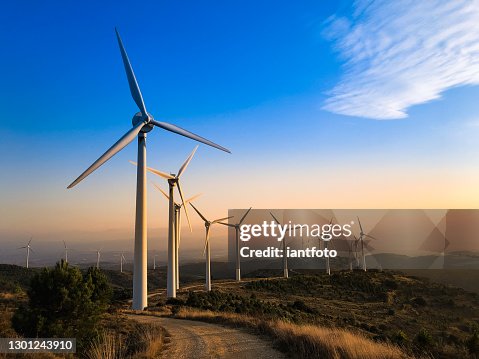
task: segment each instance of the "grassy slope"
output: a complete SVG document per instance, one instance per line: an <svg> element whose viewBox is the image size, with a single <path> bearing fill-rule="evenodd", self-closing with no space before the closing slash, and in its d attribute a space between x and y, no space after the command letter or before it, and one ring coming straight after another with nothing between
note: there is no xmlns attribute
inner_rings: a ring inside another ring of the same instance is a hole
<svg viewBox="0 0 479 359"><path fill-rule="evenodd" d="M200 288L196 303L188 303L197 308L214 310L230 313L235 312L270 319L280 319L293 323L318 325L324 327L337 327L358 332L369 338L397 343L416 353L424 349L434 353L436 357L460 357L467 354L466 341L471 337L473 330L479 326L479 301L476 294L456 288L452 288L423 279L404 275L398 272L385 271L353 272L335 272L332 276L307 274L294 276L288 280L276 279L255 280L250 282L223 284L214 283L214 296L206 295ZM37 269L26 269L18 266L0 265L0 292L14 293L26 287L30 278ZM131 290L131 273L120 274L116 271L105 271L114 286L127 292ZM0 298L0 304L8 313L22 298L21 291L19 295L4 294ZM160 273L150 271L149 276L153 287L164 288L164 276ZM430 333L430 338L422 342L416 338L420 332ZM188 297L188 291L180 291L179 298L185 302ZM265 276L271 274L264 272Z"/></svg>
<svg viewBox="0 0 479 359"><path fill-rule="evenodd" d="M201 290L192 294L186 292L180 293L179 298L188 305L199 309L241 314L269 320L280 319L287 322L304 325L309 324L324 327L334 327L356 332L374 340L396 343L410 353L418 354L431 353L436 357L463 357L467 355L466 341L472 336L473 331L479 324L479 301L476 294L457 288L452 288L423 279L404 275L397 272L357 271L353 272L345 271L328 275L298 275L287 279L269 279L244 282L239 286L234 283L214 286L215 290L208 295Z"/></svg>

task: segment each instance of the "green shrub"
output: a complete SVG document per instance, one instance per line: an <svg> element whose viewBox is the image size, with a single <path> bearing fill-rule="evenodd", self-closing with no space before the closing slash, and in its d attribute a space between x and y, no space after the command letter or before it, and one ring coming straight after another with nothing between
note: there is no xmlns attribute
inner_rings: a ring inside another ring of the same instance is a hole
<svg viewBox="0 0 479 359"><path fill-rule="evenodd" d="M108 307L111 291L104 275L97 269L91 269L83 276L79 269L72 267L62 260L52 269L46 268L31 278L30 287L27 292L28 298L28 304L19 307L12 318L12 327L20 334L27 337L75 337L79 348L96 335L96 327L99 317Z"/></svg>

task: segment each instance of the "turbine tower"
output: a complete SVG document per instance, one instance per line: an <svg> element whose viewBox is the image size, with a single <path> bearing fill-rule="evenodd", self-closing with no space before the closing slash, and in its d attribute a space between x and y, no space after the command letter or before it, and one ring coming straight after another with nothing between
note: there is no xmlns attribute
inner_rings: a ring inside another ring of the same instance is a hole
<svg viewBox="0 0 479 359"><path fill-rule="evenodd" d="M179 249L181 241L181 208L188 206L186 205L202 195L198 194L188 199L183 203L178 203L174 200L174 209L175 213L174 218L174 227L175 249L175 254L176 276L176 290L180 289L179 288ZM165 197L169 202L170 198L169 195L160 188L157 184L153 183L156 189L158 189Z"/></svg>
<svg viewBox="0 0 479 359"><path fill-rule="evenodd" d="M156 259L157 255L155 253L153 260L153 270L156 270Z"/></svg>
<svg viewBox="0 0 479 359"><path fill-rule="evenodd" d="M100 262L101 252L102 248L101 248L97 250L96 249L97 259L96 264L96 268L99 269L100 267Z"/></svg>
<svg viewBox="0 0 479 359"><path fill-rule="evenodd" d="M26 262L26 268L29 268L29 261L30 251L34 252L33 251L32 246L31 248L30 244L32 240L32 237L31 237L26 246L20 247L17 249L27 249Z"/></svg>
<svg viewBox="0 0 479 359"><path fill-rule="evenodd" d="M176 291L178 284L176 276L178 271L176 262L177 256L178 241L175 235L176 231L174 196L174 189L176 185L180 195L187 219L190 230L191 232L192 230L187 210L184 204L184 198L179 179L193 157L198 147L197 145L179 169L177 174L168 174L150 167L146 167L148 171L161 177L167 179L169 186L169 211L168 234L168 257L167 280L167 297L172 298L176 298ZM136 165L136 162L129 161L133 164Z"/></svg>
<svg viewBox="0 0 479 359"><path fill-rule="evenodd" d="M239 222L239 223L234 224L226 223L221 223L227 226L231 227L235 229L235 242L236 262L236 281L241 281L240 259L240 246L239 233L240 227L246 217L252 208L253 207L250 207L243 216Z"/></svg>
<svg viewBox="0 0 479 359"><path fill-rule="evenodd" d="M74 181L67 188L72 188L130 143L138 136L138 158L136 200L135 235L134 255L133 292L132 309L137 310L143 310L147 305L147 200L146 177L146 136L155 126L195 140L206 144L229 153L229 150L191 132L169 123L156 121L150 113L148 113L137 81L127 54L119 34L117 30L115 29L118 42L132 97L140 111L133 116L132 123L133 127L124 135Z"/></svg>
<svg viewBox="0 0 479 359"><path fill-rule="evenodd" d="M286 241L284 237L283 239L283 277L285 278L289 278L288 262L287 258ZM281 224L275 216L274 216L271 211L270 214L278 225L282 225Z"/></svg>
<svg viewBox="0 0 479 359"><path fill-rule="evenodd" d="M368 234L364 233L359 217L357 217L360 228L360 234L358 240L361 246L362 264L362 268L364 271L368 270L366 268L366 264L364 250L364 238L367 237L372 239L375 240L376 238L371 236ZM367 247L367 242L366 245Z"/></svg>
<svg viewBox="0 0 479 359"><path fill-rule="evenodd" d="M221 222L229 219L234 217L232 216L214 220L210 221L191 203L190 204L204 222L205 226L206 233L205 238L205 244L204 253L206 256L206 279L205 288L207 291L211 291L211 265L210 246L209 239L210 231L210 227L215 224L221 224L226 225Z"/></svg>
<svg viewBox="0 0 479 359"><path fill-rule="evenodd" d="M121 253L120 258L120 272L123 273L123 265L125 261L126 263L126 260L123 253Z"/></svg>
<svg viewBox="0 0 479 359"><path fill-rule="evenodd" d="M68 250L69 248L67 246L65 241L63 241L64 245L65 261L65 263L68 263Z"/></svg>
<svg viewBox="0 0 479 359"><path fill-rule="evenodd" d="M331 273L330 264L330 260L329 256L330 255L326 256L326 272L329 276ZM332 241L331 240L331 239L327 241L326 242L323 238L323 243L326 250L328 249L328 242ZM329 224L330 228L333 222L333 218L331 218Z"/></svg>

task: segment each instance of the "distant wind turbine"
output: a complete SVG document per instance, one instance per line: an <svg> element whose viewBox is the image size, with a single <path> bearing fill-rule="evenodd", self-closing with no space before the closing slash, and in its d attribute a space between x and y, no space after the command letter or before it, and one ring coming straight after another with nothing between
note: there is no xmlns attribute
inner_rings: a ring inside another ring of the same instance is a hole
<svg viewBox="0 0 479 359"><path fill-rule="evenodd" d="M179 169L177 174L168 174L150 167L146 167L148 171L161 177L167 179L169 186L169 211L168 234L168 257L167 280L167 297L175 298L176 296L177 281L176 277L177 271L177 267L176 263L178 242L175 236L175 230L176 224L175 219L174 196L174 188L177 186L190 230L192 230L188 214L187 208L184 204L184 198L180 183L180 177L192 159L198 147L197 145ZM135 165L137 164L131 161L129 162Z"/></svg>
<svg viewBox="0 0 479 359"><path fill-rule="evenodd" d="M204 222L206 231L205 238L205 244L204 253L206 256L206 279L205 288L207 291L211 291L211 266L210 245L209 239L210 233L210 227L215 224L225 224L221 222L233 218L232 216L209 221L191 202L190 204Z"/></svg>
<svg viewBox="0 0 479 359"><path fill-rule="evenodd" d="M359 217L357 217L360 228L360 234L358 240L361 246L362 260L362 268L365 272L367 270L366 267L366 263L364 251L364 246L365 246L364 242L364 238L366 237L376 240L376 238L370 235L365 233L363 230Z"/></svg>
<svg viewBox="0 0 479 359"><path fill-rule="evenodd" d="M178 203L174 200L174 213L175 211L174 220L174 227L175 249L175 254L176 276L176 290L180 289L179 288L179 249L181 241L181 208L185 209L186 205L202 195L198 194L188 199L183 203ZM170 198L169 195L160 188L157 184L153 183L156 189L158 189L165 197L169 202Z"/></svg>
<svg viewBox="0 0 479 359"><path fill-rule="evenodd" d="M101 248L97 250L96 249L97 257L96 268L99 269L100 267L100 262L101 252L102 248Z"/></svg>
<svg viewBox="0 0 479 359"><path fill-rule="evenodd" d="M136 310L143 310L147 305L147 199L146 176L146 136L155 126L189 138L216 148L229 153L229 150L191 132L169 123L156 121L150 113L148 113L137 81L127 54L119 34L115 28L118 42L132 97L140 111L133 116L132 123L133 127L124 135L74 181L67 188L72 188L97 169L131 142L138 136L138 158L136 200L135 235L134 256L133 285L133 293L132 308Z"/></svg>
<svg viewBox="0 0 479 359"><path fill-rule="evenodd" d="M326 272L329 276L331 273L330 264L330 260L329 256L330 255L326 256ZM326 250L328 249L328 242L329 242L332 240L326 241L323 239L323 243ZM331 226L333 222L333 218L331 218L329 224L329 226Z"/></svg>
<svg viewBox="0 0 479 359"><path fill-rule="evenodd" d="M120 258L120 272L123 273L123 265L126 261L126 260L123 253L121 253Z"/></svg>
<svg viewBox="0 0 479 359"><path fill-rule="evenodd" d="M289 278L288 262L287 255L286 244L286 240L287 239L283 238L283 277L285 278ZM269 212L278 225L282 225L281 224L278 219L274 216L272 212Z"/></svg>
<svg viewBox="0 0 479 359"><path fill-rule="evenodd" d="M155 253L153 260L153 270L156 270L156 259L157 255Z"/></svg>
<svg viewBox="0 0 479 359"><path fill-rule="evenodd" d="M68 263L68 250L69 248L67 246L65 241L63 239L64 247L65 259L65 263Z"/></svg>
<svg viewBox="0 0 479 359"><path fill-rule="evenodd" d="M26 262L26 268L29 268L29 261L30 251L34 252L33 251L32 246L31 248L30 244L32 240L32 237L31 237L26 246L20 247L17 249L27 249Z"/></svg>
<svg viewBox="0 0 479 359"><path fill-rule="evenodd" d="M240 227L243 222L248 214L252 208L251 206L245 213L238 223L234 224L226 223L221 223L235 229L235 238L236 270L236 281L241 281L240 259L240 244L239 235Z"/></svg>

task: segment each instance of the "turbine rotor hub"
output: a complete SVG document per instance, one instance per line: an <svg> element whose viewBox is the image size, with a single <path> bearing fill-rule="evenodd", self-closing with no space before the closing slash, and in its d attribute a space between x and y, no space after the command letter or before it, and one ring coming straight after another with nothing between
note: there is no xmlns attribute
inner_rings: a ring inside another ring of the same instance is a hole
<svg viewBox="0 0 479 359"><path fill-rule="evenodd" d="M147 124L146 124L142 127L141 132L144 133L150 132L153 128L154 126L149 122L153 119L153 115L152 117L148 112ZM138 112L133 116L132 121L132 125L135 126L139 123L145 121L145 119L141 112Z"/></svg>

